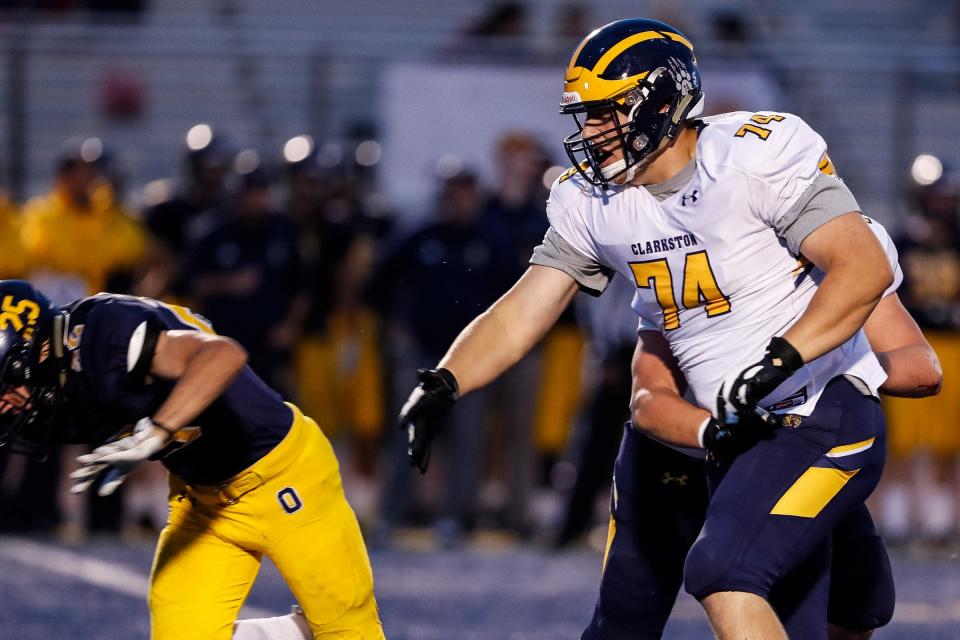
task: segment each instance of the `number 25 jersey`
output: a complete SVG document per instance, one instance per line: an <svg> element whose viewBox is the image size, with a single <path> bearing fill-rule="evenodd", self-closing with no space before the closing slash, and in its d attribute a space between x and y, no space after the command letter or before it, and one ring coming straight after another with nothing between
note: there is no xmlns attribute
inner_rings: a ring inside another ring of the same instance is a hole
<svg viewBox="0 0 960 640"><path fill-rule="evenodd" d="M687 184L660 202L648 189L626 186L602 191L569 172L555 181L546 207L552 231L587 261L619 273L637 286L632 306L640 317L639 330L659 330L667 338L697 404L713 411L720 382L727 373L760 358L771 337L783 334L804 313L824 274L800 256L800 243L811 232L834 217L860 209L847 188L835 177L824 173L829 163L824 140L798 117L792 114L735 112L705 119L698 135L695 163L691 163ZM825 385L837 375L854 374L875 393L886 377L861 330L838 348L808 363L761 403L769 409L809 415Z"/></svg>

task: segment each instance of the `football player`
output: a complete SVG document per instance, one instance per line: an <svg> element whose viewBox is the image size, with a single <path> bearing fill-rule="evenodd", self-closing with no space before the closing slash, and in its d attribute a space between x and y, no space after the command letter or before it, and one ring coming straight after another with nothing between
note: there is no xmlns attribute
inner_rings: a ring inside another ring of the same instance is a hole
<svg viewBox="0 0 960 640"><path fill-rule="evenodd" d="M885 451L884 423L876 396L886 377L861 328L894 278L886 256L846 186L830 174L825 142L795 114L739 112L698 120L703 104L699 70L689 40L673 27L653 20L622 20L593 31L577 48L567 69L560 111L574 115L579 129L564 142L575 167L556 180L546 207L551 226L531 260L532 266L509 292L465 328L436 368L419 372L421 383L402 410L400 423L408 428L410 462L425 471L433 434L456 397L486 384L519 359L546 332L579 288L599 295L615 271L638 285L634 303L642 332L661 336L650 348L674 358L687 383L684 395L669 369L633 397L635 427L671 445L709 449L710 501L704 524L685 562L684 586L701 601L719 637L784 638L785 630L770 604L776 587L803 581L807 593L823 593L829 573L828 538L834 526L859 510L879 479ZM781 610L793 629L826 629L826 598L817 615L794 616Z"/></svg>
<svg viewBox="0 0 960 640"><path fill-rule="evenodd" d="M331 446L314 422L268 387L246 364L246 352L232 340L215 334L207 321L185 309L148 299L100 293L58 308L26 281L0 280L0 441L20 451L41 452L52 442L88 443L97 447L77 460L83 465L73 473L75 493L97 484L100 495L112 493L132 469L145 460L160 460L170 472L170 516L158 542L150 580L151 637L155 640L231 639L235 618L254 581L264 554L272 559L301 605L313 636L378 640L384 638L374 597L372 573L358 524L343 494L338 466ZM296 627L294 616L283 622Z"/></svg>
<svg viewBox="0 0 960 640"><path fill-rule="evenodd" d="M597 606L583 639L620 638L660 638L682 581L684 560L703 524L707 500L705 464L641 434L628 422L615 465L610 531ZM889 558L867 510L863 505L833 528L831 539L833 557L829 587L830 639L835 640L863 640L892 617L895 597ZM916 397L936 394L942 377L936 355L894 291L902 280L895 247L881 224L866 219L886 251L896 278L863 327L888 376L880 391L889 395ZM633 363L634 393L640 403L666 368L681 389L687 386L671 352L663 350L659 332L642 332ZM805 637L797 627L803 620L804 609L798 609L797 596L813 598L816 594L799 594L788 586L770 599L796 637ZM803 588L802 574L796 584Z"/></svg>

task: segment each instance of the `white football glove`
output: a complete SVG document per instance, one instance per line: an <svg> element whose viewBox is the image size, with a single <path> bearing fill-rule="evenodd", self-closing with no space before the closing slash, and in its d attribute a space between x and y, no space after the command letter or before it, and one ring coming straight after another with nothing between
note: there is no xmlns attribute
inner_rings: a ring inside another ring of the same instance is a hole
<svg viewBox="0 0 960 640"><path fill-rule="evenodd" d="M97 492L99 496L109 496L121 485L132 470L136 467L138 463L117 463L116 465L100 464L83 465L68 476L74 480L74 485L70 488L71 493L81 493L87 490L103 472L103 480L100 485Z"/></svg>
<svg viewBox="0 0 960 640"><path fill-rule="evenodd" d="M83 492L95 481L99 474L105 470L104 480L98 491L99 496L111 495L123 482L128 474L140 463L148 459L165 447L169 438L169 433L164 429L155 425L148 416L137 422L131 435L119 439L96 448L92 453L79 456L77 460L83 466L69 475L76 481L71 489L73 493Z"/></svg>

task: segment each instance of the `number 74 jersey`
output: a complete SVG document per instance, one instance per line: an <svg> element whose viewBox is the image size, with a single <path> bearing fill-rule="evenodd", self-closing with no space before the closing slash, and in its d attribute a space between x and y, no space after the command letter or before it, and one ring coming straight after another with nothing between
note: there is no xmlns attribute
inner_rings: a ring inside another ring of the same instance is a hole
<svg viewBox="0 0 960 640"><path fill-rule="evenodd" d="M799 244L808 233L831 218L860 208L849 192L832 173L824 140L798 117L790 114L738 112L707 118L698 138L695 163L685 184L661 201L646 189L628 186L601 191L573 174L562 176L553 186L547 208L552 229L579 254L602 267L616 271L638 287L632 305L640 317L639 330L660 330L668 341L698 405L713 411L718 385L729 371L759 359L772 336L781 335L803 314L824 275L799 254ZM853 374L875 392L886 377L861 330L838 348L806 365L762 402L768 409L809 415L826 383L838 375ZM895 249L881 226L872 224L876 232L896 265Z"/></svg>

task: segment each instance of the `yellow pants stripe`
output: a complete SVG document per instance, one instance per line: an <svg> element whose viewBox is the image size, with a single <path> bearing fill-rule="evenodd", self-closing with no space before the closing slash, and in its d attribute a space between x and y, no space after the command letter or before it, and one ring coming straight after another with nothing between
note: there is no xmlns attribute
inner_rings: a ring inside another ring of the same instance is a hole
<svg viewBox="0 0 960 640"><path fill-rule="evenodd" d="M616 523L613 517L611 515L609 522L607 539L603 559L601 573L604 571L607 563L610 551L616 532Z"/></svg>
<svg viewBox="0 0 960 640"><path fill-rule="evenodd" d="M832 468L811 467L786 491L770 512L773 515L783 515L810 518L814 518L860 469L849 471Z"/></svg>

